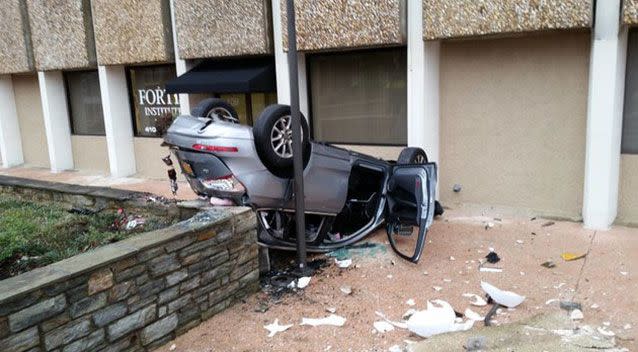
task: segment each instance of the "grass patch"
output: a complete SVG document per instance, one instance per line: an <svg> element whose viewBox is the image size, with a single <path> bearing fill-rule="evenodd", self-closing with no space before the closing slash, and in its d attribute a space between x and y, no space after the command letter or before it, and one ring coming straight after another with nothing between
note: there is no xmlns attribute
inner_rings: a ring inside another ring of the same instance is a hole
<svg viewBox="0 0 638 352"><path fill-rule="evenodd" d="M119 241L136 233L149 231L165 227L173 223L170 219L144 214L133 214L143 216L145 224L127 229L122 224L133 218L131 213L127 216L112 210L106 210L92 214L85 214L73 213L61 208L54 203L44 203L24 201L3 195L0 199L0 280L58 261L106 244Z"/></svg>

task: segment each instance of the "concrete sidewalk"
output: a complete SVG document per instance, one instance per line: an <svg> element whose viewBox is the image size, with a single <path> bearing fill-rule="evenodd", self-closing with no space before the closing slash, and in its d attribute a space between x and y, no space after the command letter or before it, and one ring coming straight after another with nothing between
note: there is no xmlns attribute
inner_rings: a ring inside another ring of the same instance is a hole
<svg viewBox="0 0 638 352"><path fill-rule="evenodd" d="M197 197L191 190L187 182L178 176L179 189L176 196L171 193L168 178L162 179L151 179L130 177L122 178L115 178L107 175L103 175L78 171L67 171L55 173L46 168L22 167L15 167L6 169L0 168L0 175L4 175L49 181L92 186L110 187L120 189L143 192L148 192L168 198L174 198L182 200L196 199Z"/></svg>

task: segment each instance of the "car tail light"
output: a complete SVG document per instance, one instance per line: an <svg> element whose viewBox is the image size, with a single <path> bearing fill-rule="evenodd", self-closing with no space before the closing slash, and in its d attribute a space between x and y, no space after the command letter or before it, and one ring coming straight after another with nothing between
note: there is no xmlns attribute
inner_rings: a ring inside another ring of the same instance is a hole
<svg viewBox="0 0 638 352"><path fill-rule="evenodd" d="M201 151L222 152L238 152L238 147L222 146L209 145L199 144L192 144L192 149Z"/></svg>
<svg viewBox="0 0 638 352"><path fill-rule="evenodd" d="M205 188L218 191L229 192L244 192L245 190L244 186L232 175L226 175L218 178L212 179L204 179L200 181Z"/></svg>

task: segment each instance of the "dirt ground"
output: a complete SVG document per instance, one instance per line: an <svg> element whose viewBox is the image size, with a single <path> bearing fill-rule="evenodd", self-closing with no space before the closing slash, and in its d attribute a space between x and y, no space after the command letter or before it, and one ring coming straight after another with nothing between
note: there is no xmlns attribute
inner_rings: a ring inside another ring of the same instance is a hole
<svg viewBox="0 0 638 352"><path fill-rule="evenodd" d="M284 296L280 301L274 301L263 293L256 294L205 322L162 347L162 351L193 351L386 351L393 345L405 345L405 340L416 341L423 340L405 330L397 329L383 334L374 332L373 323L380 320L374 311L382 312L390 319L399 321L408 308L425 309L426 300L445 299L459 312L470 306L463 293L483 294L480 285L481 280L526 296L526 301L514 310L505 310L495 317L497 325L520 321L540 313L561 312L557 302L546 304L551 299L572 300L582 303L584 315L583 325L606 326L616 333L616 341L621 346L633 351L638 329L638 282L635 277L638 266L638 229L616 227L606 232L585 230L580 223L556 221L552 226L541 226L549 220L522 218L503 218L468 216L461 211L448 210L431 228L424 253L419 264L412 264L397 257L386 243L385 231L378 231L366 240L384 244L385 250L353 256L353 265L343 270L332 264L314 276L306 290ZM326 308L336 307L336 314L348 319L343 327L322 326L316 327L298 325L302 317L322 318L330 315ZM504 270L500 273L478 272L478 260L486 255L492 246L502 259L497 265ZM289 329L269 338L263 326L272 323L277 318L280 324L295 324ZM567 262L559 256L565 251L589 254L583 259ZM553 260L558 266L549 269L539 265L547 260ZM352 294L344 295L339 288L345 285L352 286ZM471 307L483 316L489 307ZM269 310L262 313L257 308L266 301ZM405 303L411 298L417 303L413 308ZM486 229L488 222L495 226ZM442 287L438 292L433 286Z"/></svg>

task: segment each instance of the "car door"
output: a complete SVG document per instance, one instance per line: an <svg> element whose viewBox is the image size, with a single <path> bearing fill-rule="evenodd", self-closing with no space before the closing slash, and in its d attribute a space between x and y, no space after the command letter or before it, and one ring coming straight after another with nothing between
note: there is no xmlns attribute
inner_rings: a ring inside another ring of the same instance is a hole
<svg viewBox="0 0 638 352"><path fill-rule="evenodd" d="M420 258L425 244L427 232L433 221L434 213L437 176L437 168L435 163L428 163L424 164L406 164L393 166L386 187L387 204L386 213L386 229L391 246L399 256L416 263Z"/></svg>

